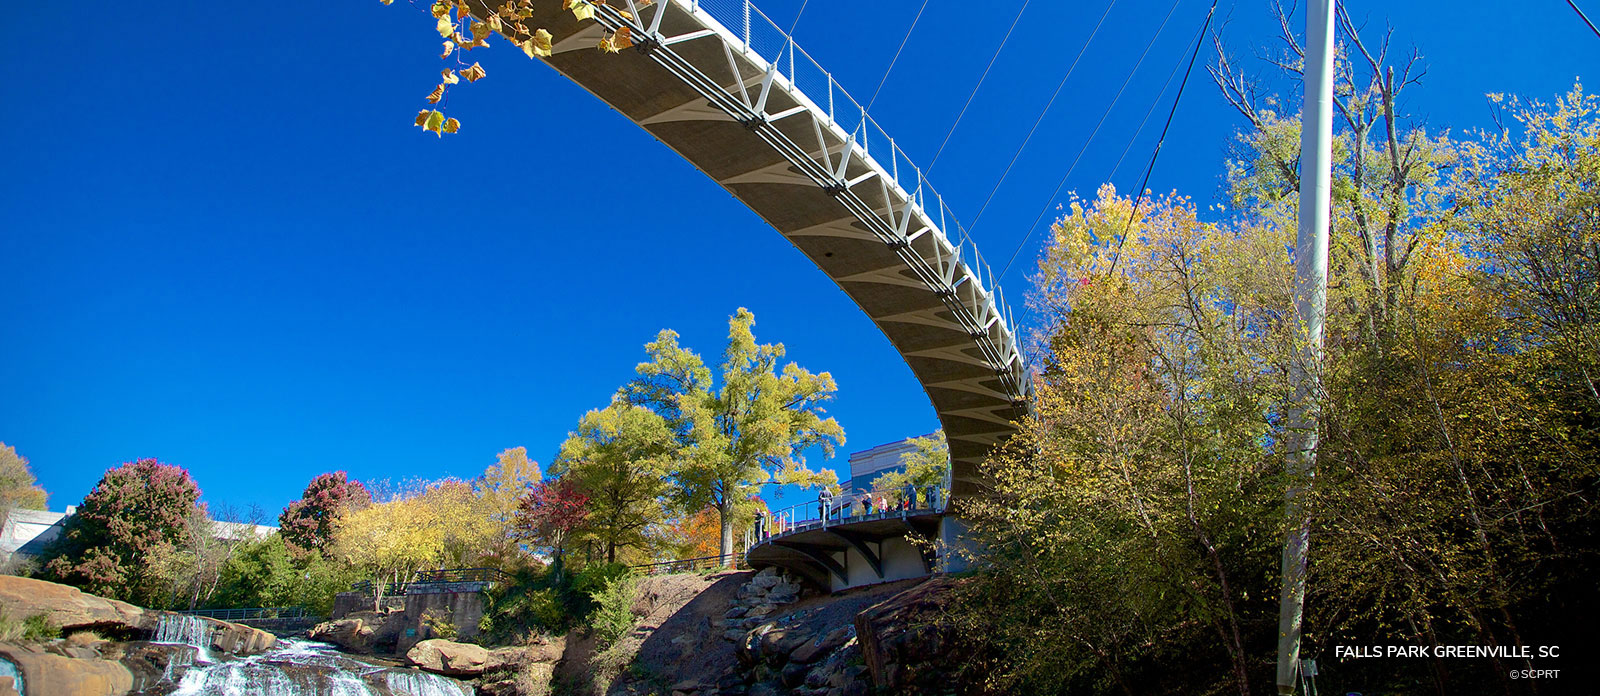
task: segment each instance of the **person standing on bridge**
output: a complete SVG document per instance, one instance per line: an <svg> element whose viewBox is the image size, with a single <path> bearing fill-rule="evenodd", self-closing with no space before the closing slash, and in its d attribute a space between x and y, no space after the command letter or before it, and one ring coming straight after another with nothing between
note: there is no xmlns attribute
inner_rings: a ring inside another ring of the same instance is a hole
<svg viewBox="0 0 1600 696"><path fill-rule="evenodd" d="M902 501L902 509L908 511L915 508L915 504L916 492L914 484L908 480L905 485L902 493L903 497Z"/></svg>
<svg viewBox="0 0 1600 696"><path fill-rule="evenodd" d="M827 522L832 502L833 496L831 489L824 486L819 494L819 518L825 523Z"/></svg>
<svg viewBox="0 0 1600 696"><path fill-rule="evenodd" d="M767 512L764 510L757 510L756 515L755 524L756 538L758 542L766 538L766 520Z"/></svg>

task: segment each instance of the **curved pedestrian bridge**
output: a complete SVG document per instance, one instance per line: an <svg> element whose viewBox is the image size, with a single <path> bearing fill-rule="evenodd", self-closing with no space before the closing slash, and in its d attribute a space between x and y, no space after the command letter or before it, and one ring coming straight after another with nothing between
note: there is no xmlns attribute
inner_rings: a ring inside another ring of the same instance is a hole
<svg viewBox="0 0 1600 696"><path fill-rule="evenodd" d="M1022 415L1031 384L1018 348L1012 316L979 252L960 231L954 215L913 162L828 73L747 0L611 0L605 4L590 3L595 19L578 21L557 2L537 2L526 25L547 28L553 35L553 55L545 61L682 156L774 227L841 287L888 337L926 391L946 434L952 459L951 497L971 496L983 485L978 467L988 450L1014 432L1012 421ZM653 185L651 172L630 171L616 179L610 200L627 201L626 188ZM614 55L596 49L601 40L624 31L634 46ZM651 211L627 209L624 214L645 223ZM490 9L482 0L472 0L481 17Z"/></svg>
<svg viewBox="0 0 1600 696"><path fill-rule="evenodd" d="M931 547L918 545L907 539L912 533L930 540L940 537L945 503L942 491L918 490L909 495L901 491L878 491L840 496L830 501L812 501L773 512L758 519L756 527L745 537L746 563L755 568L779 566L832 590L923 576L935 571L938 562Z"/></svg>

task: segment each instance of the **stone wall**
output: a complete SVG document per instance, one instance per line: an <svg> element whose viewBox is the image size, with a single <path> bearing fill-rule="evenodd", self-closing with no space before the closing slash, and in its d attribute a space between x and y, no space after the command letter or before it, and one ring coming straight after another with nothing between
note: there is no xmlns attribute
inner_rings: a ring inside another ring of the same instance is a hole
<svg viewBox="0 0 1600 696"><path fill-rule="evenodd" d="M436 638L425 625L424 617L430 613L452 624L456 629L456 639L469 639L479 634L479 623L484 614L483 593L476 591L459 592L429 592L407 594L405 601L405 607L402 617L402 629L395 652L403 654L417 643L430 638Z"/></svg>

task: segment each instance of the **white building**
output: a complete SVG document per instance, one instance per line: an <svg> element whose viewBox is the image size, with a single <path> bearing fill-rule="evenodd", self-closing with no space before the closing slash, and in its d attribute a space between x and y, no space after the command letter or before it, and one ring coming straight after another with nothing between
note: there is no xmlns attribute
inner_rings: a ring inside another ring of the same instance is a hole
<svg viewBox="0 0 1600 696"><path fill-rule="evenodd" d="M10 561L14 556L37 557L43 553L45 547L61 535L66 522L76 511L76 507L68 506L64 512L17 509L11 510L0 529L0 562ZM277 531L277 527L244 523L213 521L213 532L218 539L239 540L250 538L260 539Z"/></svg>

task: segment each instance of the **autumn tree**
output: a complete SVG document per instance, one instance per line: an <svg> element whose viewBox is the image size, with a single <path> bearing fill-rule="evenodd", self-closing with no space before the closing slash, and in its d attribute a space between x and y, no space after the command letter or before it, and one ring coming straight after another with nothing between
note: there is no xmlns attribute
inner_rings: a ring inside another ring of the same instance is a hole
<svg viewBox="0 0 1600 696"><path fill-rule="evenodd" d="M902 455L900 461L901 469L887 472L874 479L871 484L872 489L878 491L890 491L896 503L902 501L905 487L912 486L919 497L925 495L928 486L944 486L950 469L948 446L942 429L933 434L908 440L913 450Z"/></svg>
<svg viewBox="0 0 1600 696"><path fill-rule="evenodd" d="M373 581L375 609L382 606L386 583L399 583L408 579L415 571L435 565L444 557L444 538L416 497L374 504L343 516L336 525L332 544L333 558L358 570Z"/></svg>
<svg viewBox="0 0 1600 696"><path fill-rule="evenodd" d="M590 411L563 443L551 467L553 473L588 495L585 531L603 546L608 562L616 562L618 547L645 547L649 541L647 531L667 517L663 498L677 453L676 443L663 418L646 408L616 401L605 409Z"/></svg>
<svg viewBox="0 0 1600 696"><path fill-rule="evenodd" d="M520 499L516 520L516 528L520 539L551 549L552 571L559 578L563 568L567 542L575 530L580 529L589 516L589 497L570 479L553 479L539 482L527 490Z"/></svg>
<svg viewBox="0 0 1600 696"><path fill-rule="evenodd" d="M371 495L361 483L349 478L344 470L317 475L308 485L300 498L290 503L279 517L280 531L291 552L298 556L313 552L326 554L339 518L350 512L364 508L371 503Z"/></svg>
<svg viewBox="0 0 1600 696"><path fill-rule="evenodd" d="M78 586L88 592L147 605L161 600L162 578L151 565L152 555L160 550L182 545L196 515L205 515L205 508L199 504L200 490L186 470L151 459L142 459L110 469L67 521L61 537L46 551L45 573L53 579Z"/></svg>
<svg viewBox="0 0 1600 696"><path fill-rule="evenodd" d="M792 362L779 366L786 352L782 344L757 344L753 333L754 315L742 307L730 318L728 340L717 382L698 354L680 346L676 332L664 330L644 348L651 359L637 366L638 377L620 391L629 403L647 406L665 418L682 450L672 476L674 497L681 509L716 508L720 521L719 554L732 555L735 520L749 511L748 501L766 479L812 487L838 483L832 470L813 471L806 466L805 452L818 447L826 458L844 441L844 431L832 417L825 417L824 405L837 389L830 372L812 373Z"/></svg>
<svg viewBox="0 0 1600 696"><path fill-rule="evenodd" d="M11 510L20 508L42 510L47 509L48 496L44 489L39 486L26 458L19 455L13 447L0 442L0 524L4 523Z"/></svg>
<svg viewBox="0 0 1600 696"><path fill-rule="evenodd" d="M507 564L515 557L518 546L517 517L523 493L541 482L542 476L538 464L528 458L526 448L520 446L503 450L497 457L496 463L489 466L472 484L482 502L485 513L496 528L483 555L494 565L499 566Z"/></svg>

